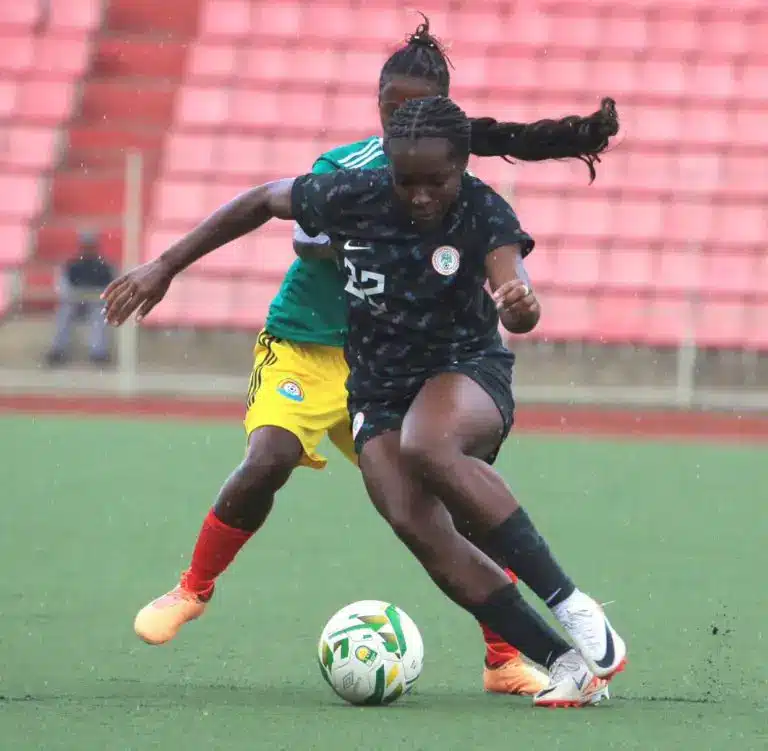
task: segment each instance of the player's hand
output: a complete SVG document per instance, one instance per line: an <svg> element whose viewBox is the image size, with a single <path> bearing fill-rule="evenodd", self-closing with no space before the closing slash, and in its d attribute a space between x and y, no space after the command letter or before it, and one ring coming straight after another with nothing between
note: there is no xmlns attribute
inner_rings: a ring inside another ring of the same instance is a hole
<svg viewBox="0 0 768 751"><path fill-rule="evenodd" d="M137 310L136 321L141 321L164 297L174 276L168 265L159 258L135 268L112 282L104 291L101 296L105 303L104 314L108 323L114 326L120 326Z"/></svg>
<svg viewBox="0 0 768 751"><path fill-rule="evenodd" d="M517 279L504 283L494 291L492 296L506 329L511 331L524 333L533 329L538 322L541 312L540 305L535 295L528 285L521 280Z"/></svg>
<svg viewBox="0 0 768 751"><path fill-rule="evenodd" d="M509 311L523 314L532 312L539 309L539 303L530 287L521 280L518 279L506 282L496 289L492 296L498 311L501 312Z"/></svg>

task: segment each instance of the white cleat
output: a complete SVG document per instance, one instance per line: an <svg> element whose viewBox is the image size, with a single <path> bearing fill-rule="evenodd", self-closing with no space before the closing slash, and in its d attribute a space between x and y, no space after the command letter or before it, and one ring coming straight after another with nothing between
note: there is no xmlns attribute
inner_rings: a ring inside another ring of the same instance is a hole
<svg viewBox="0 0 768 751"><path fill-rule="evenodd" d="M591 672L582 656L574 649L564 654L553 663L549 672L549 685L533 696L533 704L537 707L562 708L575 708L595 705L610 698L607 681L597 677Z"/></svg>
<svg viewBox="0 0 768 751"><path fill-rule="evenodd" d="M553 608L553 613L565 629L584 658L589 668L595 676L608 680L625 669L628 650L624 641L613 628L604 613L602 606L586 594L577 590L568 599Z"/></svg>

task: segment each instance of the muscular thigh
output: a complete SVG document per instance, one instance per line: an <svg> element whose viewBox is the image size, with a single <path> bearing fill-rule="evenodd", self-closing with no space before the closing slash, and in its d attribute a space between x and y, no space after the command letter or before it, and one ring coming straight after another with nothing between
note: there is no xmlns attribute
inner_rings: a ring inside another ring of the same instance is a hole
<svg viewBox="0 0 768 751"><path fill-rule="evenodd" d="M494 456L506 434L505 420L492 396L477 382L463 373L450 372L440 374L426 382L411 405L402 425L402 441L409 446L417 445L438 448L442 446L458 448L462 453L484 459Z"/></svg>

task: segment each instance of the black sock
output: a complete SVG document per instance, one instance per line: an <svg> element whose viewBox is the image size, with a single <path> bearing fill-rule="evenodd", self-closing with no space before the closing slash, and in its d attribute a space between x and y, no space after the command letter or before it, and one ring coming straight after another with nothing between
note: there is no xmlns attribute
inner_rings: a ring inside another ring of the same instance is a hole
<svg viewBox="0 0 768 751"><path fill-rule="evenodd" d="M467 608L477 620L499 634L506 642L520 650L526 657L547 668L558 658L570 650L570 645L561 638L523 598L515 585L511 583L492 594L485 603Z"/></svg>
<svg viewBox="0 0 768 751"><path fill-rule="evenodd" d="M526 585L550 607L557 605L571 595L575 590L575 586L556 561L544 540L523 508L519 508L488 535L488 542L504 559L506 563Z"/></svg>

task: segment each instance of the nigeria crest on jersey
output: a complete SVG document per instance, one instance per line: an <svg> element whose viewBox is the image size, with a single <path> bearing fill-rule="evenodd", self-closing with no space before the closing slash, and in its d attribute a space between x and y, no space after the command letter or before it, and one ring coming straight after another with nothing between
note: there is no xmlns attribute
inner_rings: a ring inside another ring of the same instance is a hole
<svg viewBox="0 0 768 751"><path fill-rule="evenodd" d="M440 274L444 276L451 276L459 269L460 263L460 256L459 252L456 248L449 246L441 246L435 250L432 256L432 264L434 269Z"/></svg>

